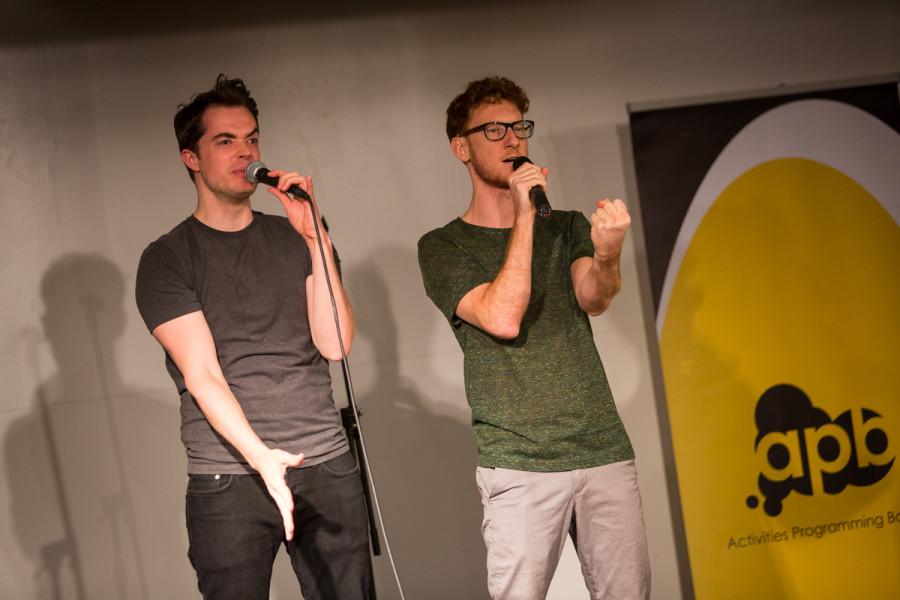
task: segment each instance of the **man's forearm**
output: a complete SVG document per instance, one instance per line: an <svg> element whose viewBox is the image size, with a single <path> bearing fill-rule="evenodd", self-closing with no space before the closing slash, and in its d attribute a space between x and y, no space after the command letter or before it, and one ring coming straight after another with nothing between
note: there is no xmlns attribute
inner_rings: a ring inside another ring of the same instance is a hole
<svg viewBox="0 0 900 600"><path fill-rule="evenodd" d="M348 298L336 269L331 242L326 235L324 241L326 262L323 266L321 253L317 243L308 243L312 261L312 273L307 279L306 284L308 315L313 342L321 354L330 360L338 360L342 358L341 345L338 340L337 332L334 321L334 314L325 273L327 269L334 293L344 351L349 353L355 331L355 318Z"/></svg>
<svg viewBox="0 0 900 600"><path fill-rule="evenodd" d="M213 428L238 450L255 469L258 456L267 449L252 429L240 405L230 389L219 364L214 341L204 315L201 311L195 311L171 320L156 327L152 333L165 349L183 375L188 390Z"/></svg>
<svg viewBox="0 0 900 600"><path fill-rule="evenodd" d="M258 470L260 456L269 449L253 430L243 410L224 379L220 379L211 374L203 376L187 378L186 383L189 391L213 429L238 450L251 467Z"/></svg>
<svg viewBox="0 0 900 600"><path fill-rule="evenodd" d="M214 429L232 445L261 477L283 520L286 539L292 539L294 530L293 515L293 499L292 494L285 481L285 472L288 467L298 467L302 462L303 458L302 454L290 454L279 449L267 447L253 430L243 410L232 393L224 378L220 373L207 371L184 378L189 390L206 418Z"/></svg>
<svg viewBox="0 0 900 600"><path fill-rule="evenodd" d="M578 303L584 311L593 316L603 313L609 306L614 296L621 289L620 259L624 238L631 221L626 206L620 198L612 201L605 199L597 202L597 208L591 216L591 239L594 246L593 258L579 258L573 263L572 270L573 282Z"/></svg>
<svg viewBox="0 0 900 600"><path fill-rule="evenodd" d="M511 232L504 261L497 275L493 281L473 290L461 301L457 311L460 317L492 335L505 339L512 339L518 336L520 326L530 300L532 274L531 269L533 238L533 216L518 217Z"/></svg>
<svg viewBox="0 0 900 600"><path fill-rule="evenodd" d="M511 233L504 262L496 278L488 287L484 296L484 307L490 321L500 328L505 328L514 338L518 331L530 300L532 274L531 268L533 249L533 220L523 219L518 220Z"/></svg>
<svg viewBox="0 0 900 600"><path fill-rule="evenodd" d="M580 307L591 316L595 316L604 312L609 306L613 298L621 288L620 257L617 253L614 257L603 259L591 258L589 268L583 269L575 285L575 293Z"/></svg>

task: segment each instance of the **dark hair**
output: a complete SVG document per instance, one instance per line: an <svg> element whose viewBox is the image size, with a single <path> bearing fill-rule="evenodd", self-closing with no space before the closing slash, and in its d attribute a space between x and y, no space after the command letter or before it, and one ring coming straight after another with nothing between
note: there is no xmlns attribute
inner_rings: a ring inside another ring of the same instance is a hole
<svg viewBox="0 0 900 600"><path fill-rule="evenodd" d="M205 112L210 106L244 107L251 113L258 125L258 108L256 102L251 96L242 79L238 78L229 79L226 75L220 73L217 77L215 85L212 89L194 95L188 104L180 104L174 118L174 128L180 151L186 149L196 152L198 141L205 132L202 119ZM188 168L189 173L193 180L193 172Z"/></svg>
<svg viewBox="0 0 900 600"><path fill-rule="evenodd" d="M502 101L508 101L512 103L524 114L528 110L529 100L524 90L511 80L501 76L490 76L479 80L470 82L463 93L454 98L447 109L446 130L449 140L461 133L472 111L478 106L484 103L496 104Z"/></svg>

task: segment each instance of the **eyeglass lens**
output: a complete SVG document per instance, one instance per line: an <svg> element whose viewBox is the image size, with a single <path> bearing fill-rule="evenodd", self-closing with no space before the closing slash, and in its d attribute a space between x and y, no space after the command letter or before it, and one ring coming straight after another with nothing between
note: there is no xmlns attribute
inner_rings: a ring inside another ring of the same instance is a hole
<svg viewBox="0 0 900 600"><path fill-rule="evenodd" d="M490 123L485 126L484 131L487 138L492 141L496 141L504 138L507 132L508 125L504 123ZM532 123L523 120L510 124L515 136L520 139L525 139L531 136L533 128Z"/></svg>

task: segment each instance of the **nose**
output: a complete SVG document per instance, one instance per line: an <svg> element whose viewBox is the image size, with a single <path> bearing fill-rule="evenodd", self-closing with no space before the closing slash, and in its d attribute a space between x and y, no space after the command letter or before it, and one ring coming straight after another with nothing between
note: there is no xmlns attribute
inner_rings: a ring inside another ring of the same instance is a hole
<svg viewBox="0 0 900 600"><path fill-rule="evenodd" d="M517 148L521 140L516 136L511 126L507 128L506 134L503 141L506 148Z"/></svg>
<svg viewBox="0 0 900 600"><path fill-rule="evenodd" d="M243 157L252 157L254 154L255 146L245 141L237 143L237 148L238 156Z"/></svg>

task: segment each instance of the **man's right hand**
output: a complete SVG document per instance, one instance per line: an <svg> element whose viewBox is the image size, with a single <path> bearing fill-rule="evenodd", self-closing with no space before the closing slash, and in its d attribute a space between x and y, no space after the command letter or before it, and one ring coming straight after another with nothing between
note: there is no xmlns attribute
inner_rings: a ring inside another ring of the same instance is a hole
<svg viewBox="0 0 900 600"><path fill-rule="evenodd" d="M304 457L302 453L293 454L277 449L268 449L259 456L255 457L251 465L261 476L266 486L268 492L275 502L283 519L286 539L291 541L294 533L293 510L294 506L292 493L286 483L285 476L288 467L298 467L303 461Z"/></svg>
<svg viewBox="0 0 900 600"><path fill-rule="evenodd" d="M536 210L528 194L533 187L539 186L546 191L548 170L530 163L525 163L511 173L507 180L517 216L526 215L534 216Z"/></svg>

